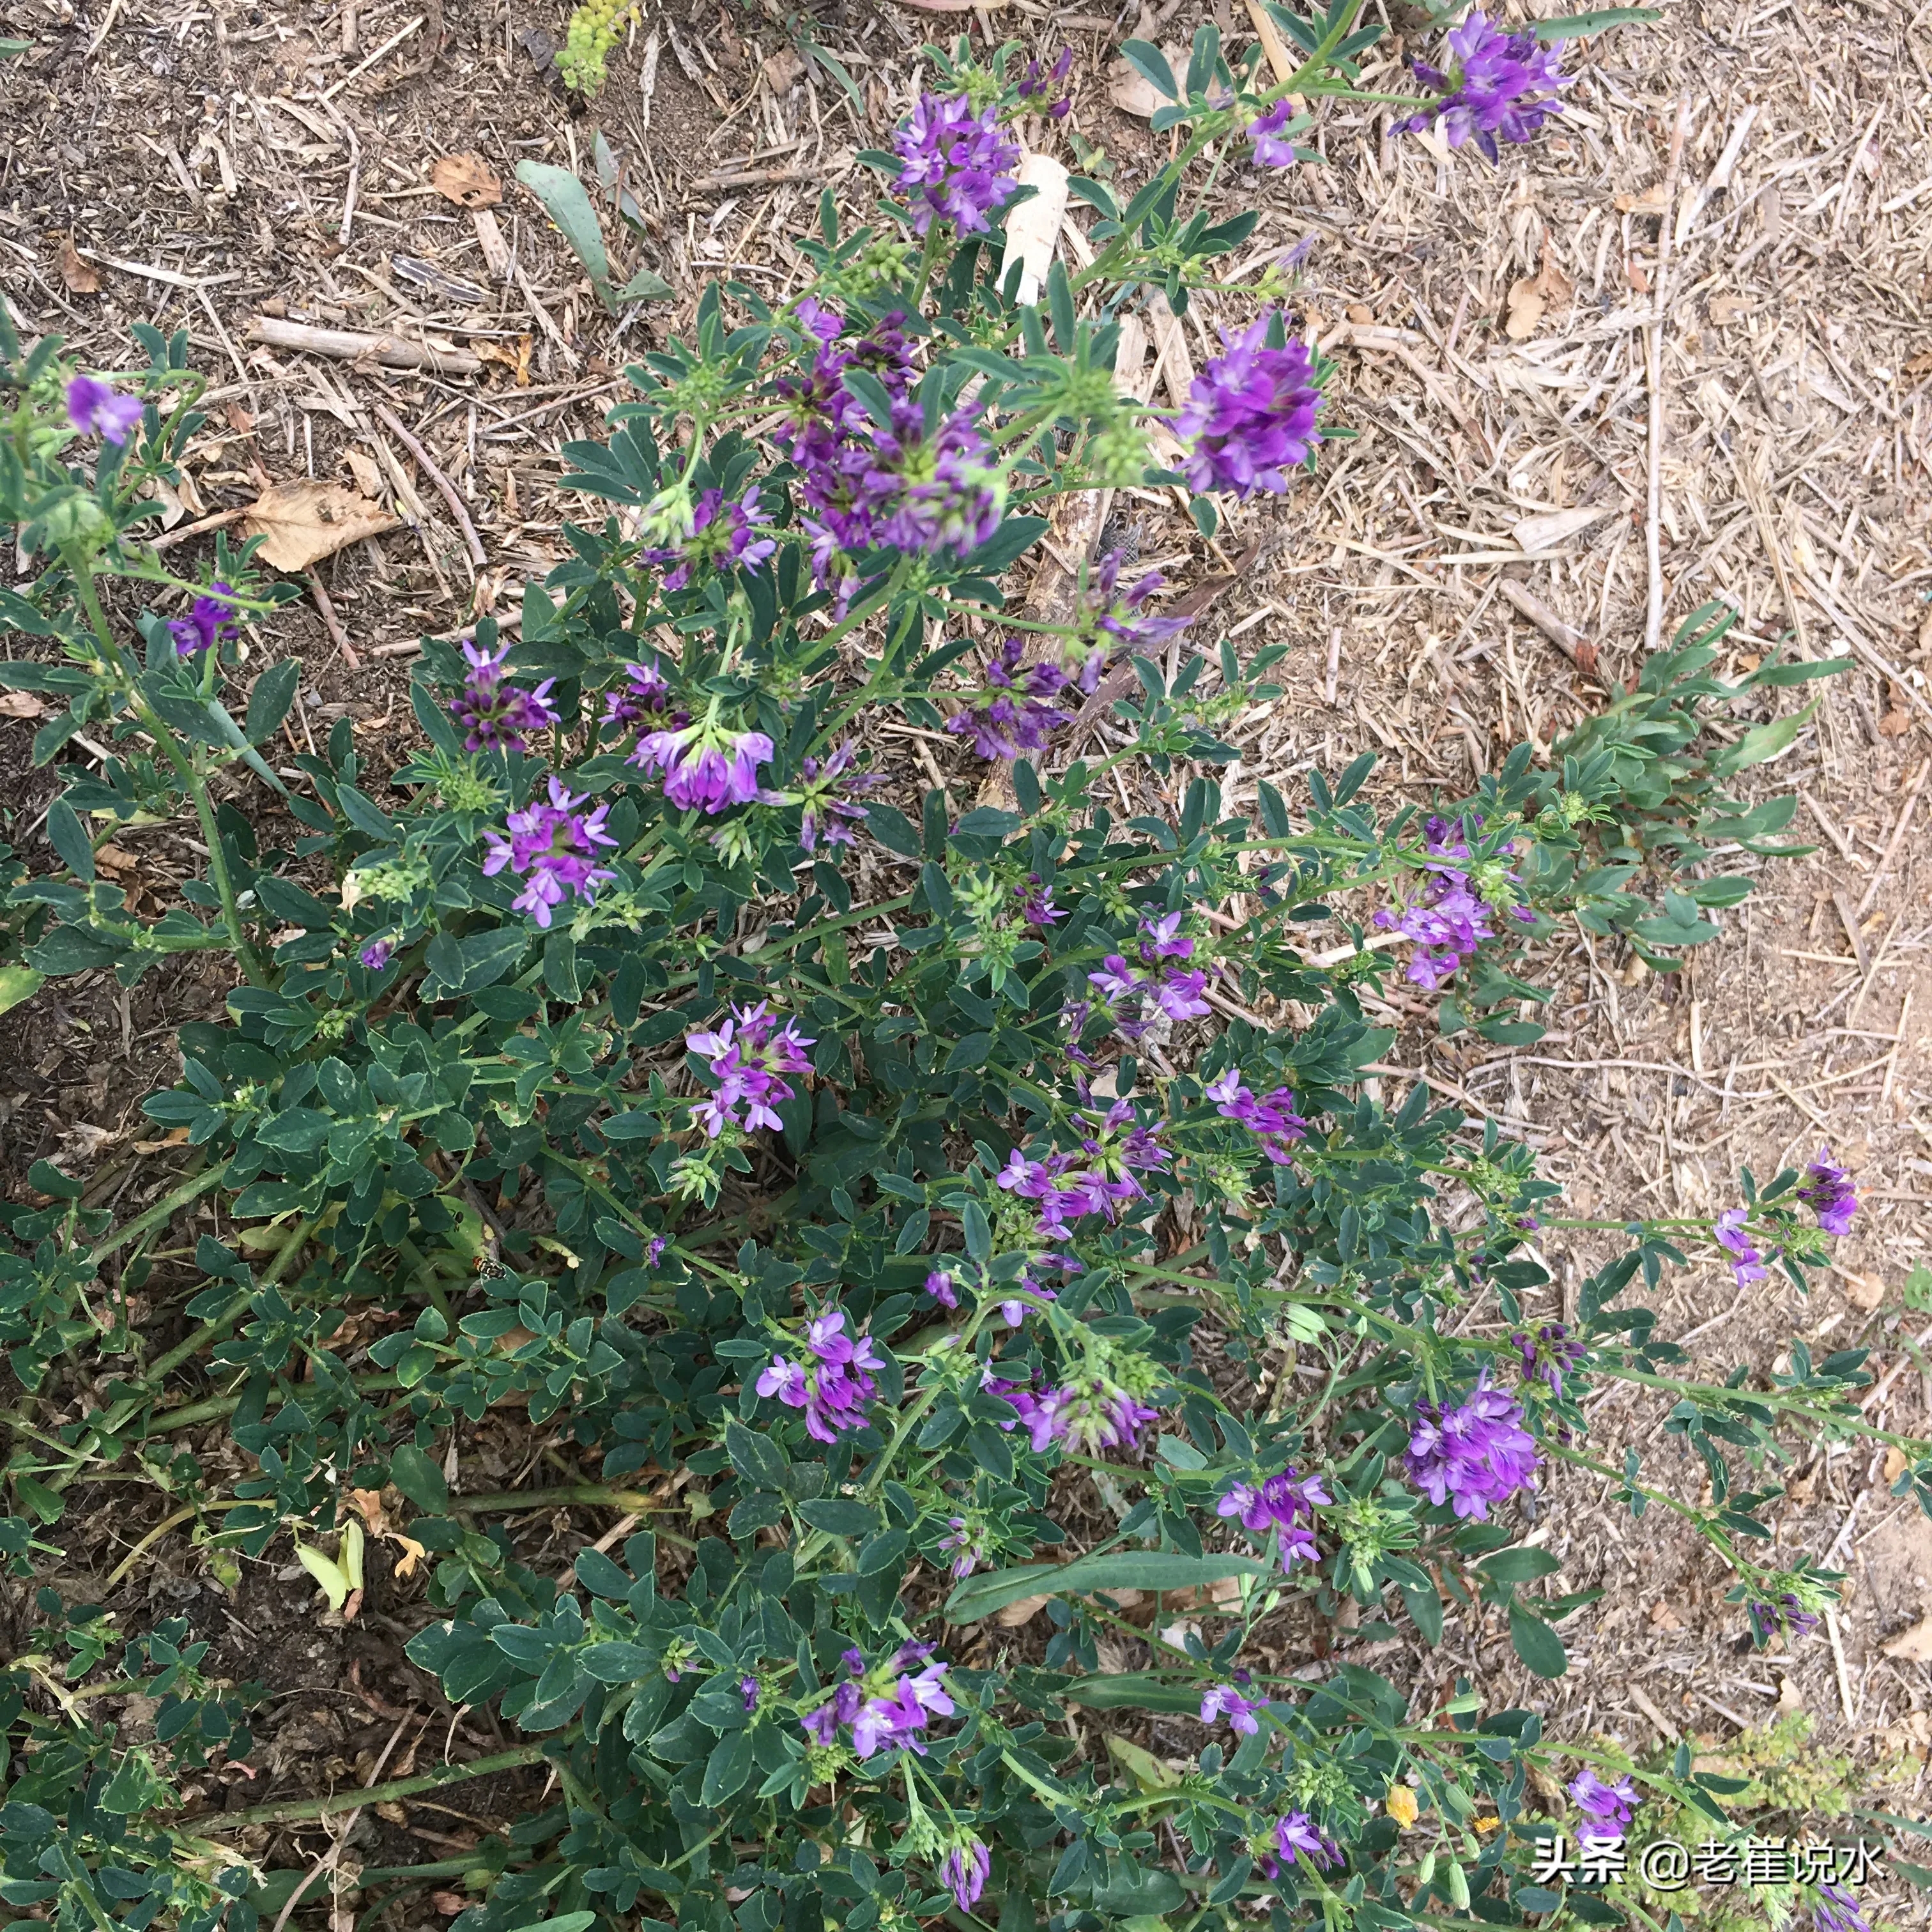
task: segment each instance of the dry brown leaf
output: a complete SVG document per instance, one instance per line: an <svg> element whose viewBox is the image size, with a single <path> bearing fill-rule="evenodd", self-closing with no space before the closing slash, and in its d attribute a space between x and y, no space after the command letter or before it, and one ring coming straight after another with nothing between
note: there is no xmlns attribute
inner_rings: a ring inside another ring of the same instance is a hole
<svg viewBox="0 0 1932 1932"><path fill-rule="evenodd" d="M1903 737L1911 730L1915 722L1914 715L1910 710L1895 706L1878 720L1877 728L1880 734L1888 737Z"/></svg>
<svg viewBox="0 0 1932 1932"><path fill-rule="evenodd" d="M379 500L383 488L382 472L373 458L364 450L352 447L344 452L357 486L364 496Z"/></svg>
<svg viewBox="0 0 1932 1932"><path fill-rule="evenodd" d="M250 508L241 526L244 537L265 536L260 556L274 568L287 572L300 572L358 540L398 527L398 520L374 503L342 485L324 481L302 480L272 484Z"/></svg>
<svg viewBox="0 0 1932 1932"><path fill-rule="evenodd" d="M1901 1450L1894 1446L1887 1448L1883 1466L1884 1479L1888 1485L1902 1474L1907 1465L1907 1460Z"/></svg>
<svg viewBox="0 0 1932 1932"><path fill-rule="evenodd" d="M1748 299L1738 296L1724 294L1713 297L1709 305L1709 316L1712 322L1720 326L1729 326L1750 313L1754 305Z"/></svg>
<svg viewBox="0 0 1932 1932"><path fill-rule="evenodd" d="M31 722L38 720L46 714L47 707L37 697L27 692L0 692L0 717Z"/></svg>
<svg viewBox="0 0 1932 1932"><path fill-rule="evenodd" d="M1044 1594L1019 1598L996 1612L994 1621L1000 1628L1013 1628L1025 1623L1043 1609L1050 1600L1048 1595Z"/></svg>
<svg viewBox="0 0 1932 1932"><path fill-rule="evenodd" d="M500 206L502 199L502 182L478 154L470 153L440 157L433 166L430 177L430 185L449 201L472 210Z"/></svg>
<svg viewBox="0 0 1932 1932"><path fill-rule="evenodd" d="M63 241L59 256L59 268L62 280L70 292L76 295L92 295L98 292L102 284L99 272L80 254L74 238L70 235Z"/></svg>
<svg viewBox="0 0 1932 1932"><path fill-rule="evenodd" d="M1666 1601L1660 1599L1653 1605L1650 1614L1650 1620L1654 1628L1669 1630L1679 1630L1684 1628L1682 1620Z"/></svg>
<svg viewBox="0 0 1932 1932"><path fill-rule="evenodd" d="M1661 215L1666 206L1666 185L1662 180L1652 183L1638 194L1621 194L1615 197L1615 205L1619 212L1642 215Z"/></svg>
<svg viewBox="0 0 1932 1932"><path fill-rule="evenodd" d="M1531 336L1545 314L1546 304L1539 287L1540 277L1526 277L1513 284L1509 291L1504 332L1510 340L1521 341Z"/></svg>
<svg viewBox="0 0 1932 1932"><path fill-rule="evenodd" d="M1928 1616L1892 1642L1882 1646L1882 1654L1894 1659L1920 1663L1932 1662L1932 1617Z"/></svg>
<svg viewBox="0 0 1932 1932"><path fill-rule="evenodd" d="M482 361L496 362L513 370L517 387L530 387L532 338L524 334L514 344L476 340L471 345L473 351Z"/></svg>
<svg viewBox="0 0 1932 1932"><path fill-rule="evenodd" d="M98 848L95 853L96 863L110 872L136 872L139 869L139 860L110 842Z"/></svg>
<svg viewBox="0 0 1932 1932"><path fill-rule="evenodd" d="M788 92L804 73L804 63L791 48L787 46L764 58L760 71L774 95L782 95Z"/></svg>
<svg viewBox="0 0 1932 1932"><path fill-rule="evenodd" d="M1535 515L1520 520L1512 526L1512 535L1525 552L1533 554L1550 549L1611 513L1606 508L1569 509Z"/></svg>
<svg viewBox="0 0 1932 1932"><path fill-rule="evenodd" d="M1854 1274L1848 1272L1845 1275L1845 1294L1853 1306L1863 1312L1870 1312L1879 1307L1885 1298L1886 1285L1882 1280L1876 1276ZM1882 720L1880 728L1883 729Z"/></svg>

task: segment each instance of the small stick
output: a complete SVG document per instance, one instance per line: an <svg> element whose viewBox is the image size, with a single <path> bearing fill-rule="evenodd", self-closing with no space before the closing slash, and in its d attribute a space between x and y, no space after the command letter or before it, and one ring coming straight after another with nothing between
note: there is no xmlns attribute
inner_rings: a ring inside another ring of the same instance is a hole
<svg viewBox="0 0 1932 1932"><path fill-rule="evenodd" d="M1324 703L1332 709L1336 704L1340 652L1343 632L1343 626L1336 626L1331 628L1328 640L1324 674Z"/></svg>
<svg viewBox="0 0 1932 1932"><path fill-rule="evenodd" d="M375 414L394 434L441 494L464 532L472 562L480 568L488 562L484 548L463 502L451 480L429 455L428 451L386 405L379 403L374 405Z"/></svg>
<svg viewBox="0 0 1932 1932"><path fill-rule="evenodd" d="M1598 656L1595 645L1514 580L1502 579L1500 587L1505 598L1565 655L1586 676L1597 676Z"/></svg>
<svg viewBox="0 0 1932 1932"><path fill-rule="evenodd" d="M149 539L149 548L158 552L196 536L227 526L249 514L252 505L217 512Z"/></svg>
<svg viewBox="0 0 1932 1932"><path fill-rule="evenodd" d="M322 328L274 316L257 316L250 320L248 337L278 347L356 361L369 360L395 368L426 369L440 374L476 375L482 370L482 361L467 350L415 342L394 336Z"/></svg>
<svg viewBox="0 0 1932 1932"><path fill-rule="evenodd" d="M1881 882L1898 851L1929 774L1932 774L1932 757L1923 761L1900 814L1898 821L1880 860L1870 885L1856 910L1860 918L1870 909Z"/></svg>
<svg viewBox="0 0 1932 1932"><path fill-rule="evenodd" d="M426 16L418 14L349 73L316 97L326 105L350 83L423 26Z"/></svg>
<svg viewBox="0 0 1932 1932"><path fill-rule="evenodd" d="M351 644L318 574L310 571L306 580L316 609L349 669L353 672L361 669L361 660Z"/></svg>
<svg viewBox="0 0 1932 1932"><path fill-rule="evenodd" d="M1660 647L1664 599L1661 559L1661 454L1664 434L1662 337L1666 318L1674 205L1692 107L1688 98L1679 101L1670 151L1660 226L1652 320L1647 332L1648 376L1648 454L1646 547L1648 572L1648 595L1646 634L1646 652L1654 652Z"/></svg>

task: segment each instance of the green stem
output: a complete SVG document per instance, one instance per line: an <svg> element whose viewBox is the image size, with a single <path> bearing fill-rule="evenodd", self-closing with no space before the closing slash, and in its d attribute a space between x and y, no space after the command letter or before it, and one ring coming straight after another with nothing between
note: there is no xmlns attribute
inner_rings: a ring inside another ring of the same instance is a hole
<svg viewBox="0 0 1932 1932"><path fill-rule="evenodd" d="M278 1824L327 1816L338 1813L409 1798L466 1780L540 1762L548 1754L548 1742L536 1742L464 1763L449 1765L376 1786L309 1799L268 1804L223 1814L218 1823L222 1830L260 1824ZM195 1821L214 1828L216 1820Z"/></svg>

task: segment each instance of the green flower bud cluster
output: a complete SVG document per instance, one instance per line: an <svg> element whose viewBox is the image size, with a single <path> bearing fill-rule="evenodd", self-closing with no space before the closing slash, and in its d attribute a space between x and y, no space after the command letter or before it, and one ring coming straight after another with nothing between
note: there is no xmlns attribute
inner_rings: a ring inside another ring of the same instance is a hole
<svg viewBox="0 0 1932 1932"><path fill-rule="evenodd" d="M573 14L568 25L566 45L557 56L556 67L567 87L587 96L595 93L604 81L606 56L638 15L638 0L586 0Z"/></svg>

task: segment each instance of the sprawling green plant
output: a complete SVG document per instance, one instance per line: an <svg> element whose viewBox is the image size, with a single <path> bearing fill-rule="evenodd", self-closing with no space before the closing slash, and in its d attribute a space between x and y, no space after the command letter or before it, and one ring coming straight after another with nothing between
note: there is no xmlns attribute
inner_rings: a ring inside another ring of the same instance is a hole
<svg viewBox="0 0 1932 1932"><path fill-rule="evenodd" d="M1712 706L1833 667L1712 675L1727 615L1708 609L1551 764L1520 747L1472 796L1372 808L1370 762L1240 798L1219 777L1279 650L1184 640L1156 580L1075 559L1072 608L1050 618L1009 597L1058 496L1103 484L1177 483L1213 528L1217 500L1286 488L1346 401L1333 374L1264 311L1205 370L1173 428L1180 466L1152 467L1137 406L1110 379L1121 310L1151 289L1182 308L1253 218L1213 223L1180 204L1202 157L1292 165L1289 100L1360 94L1353 1L1280 22L1307 52L1287 87L1264 88L1204 28L1178 80L1151 48L1126 50L1175 102L1172 164L1124 206L1087 181L1096 260L1021 301L1000 224L1020 202L1007 121L1050 116L1058 70L934 53L944 89L873 159L898 190L856 234L830 196L809 296L777 308L733 284L708 289L694 332L633 370L607 442L573 446L570 487L610 506L519 614L428 641L413 692L420 748L400 770L371 770L346 720L291 787L263 756L296 682L292 659L252 676L240 636L287 594L220 552L212 581L173 577L143 539L148 481L172 472L199 420L184 340L143 334L148 366L103 376L0 338L0 508L39 574L0 601L0 628L38 642L0 674L67 710L40 732L45 764L79 731L110 747L45 822L58 863L14 886L28 970L126 984L190 951L235 962L224 1024L184 1024L184 1078L146 1103L186 1140L178 1184L117 1222L47 1162L9 1216L0 1321L22 1399L1 1548L24 1583L84 1481L143 1480L218 1576L290 1546L340 1614L364 1585L369 1536L412 1540L432 1608L409 1649L456 1703L489 1706L520 1742L372 1791L222 1816L270 1822L413 1792L509 1765L554 1773L556 1802L472 1853L389 1877L469 1884L460 1932L641 1918L744 1932L943 1918L1018 1932L1566 1913L1657 1922L1606 1862L1636 1806L1655 1801L1736 1834L1689 1754L1632 1763L1463 1683L1440 1708L1358 1665L1254 1671L1310 1612L1508 1630L1532 1672L1559 1676L1576 1592L1519 1514L1550 1473L1607 1478L1695 1526L1733 1574L1749 1628L1796 1641L1829 1600L1834 1578L1770 1567L1762 1516L1790 1442L1872 1435L1855 1401L1863 1352L1692 1381L1634 1294L1712 1238L1743 1281L1775 1263L1802 1283L1855 1207L1824 1156L1710 1221L1564 1220L1529 1150L1418 1086L1385 1104L1366 1083L1390 1040L1360 992L1405 949L1413 983L1503 1042L1535 1028L1491 1010L1541 995L1540 942L1573 916L1668 968L1747 883L1709 874L1697 840L1763 847L1789 801L1745 809L1714 788L1787 740L1791 719L1714 748ZM202 1762L245 1760L246 1701L200 1672L203 1646L179 1624L120 1631L97 1609L39 1591L32 1648L6 1672L2 1898L66 1928L218 1924L244 1932L291 1895L176 1816L176 1779ZM1529 38L1462 26L1406 106L1491 149L1532 133L1563 76ZM1670 1403L1709 1479L1701 1500L1590 1453L1590 1390L1628 1381ZM96 849L116 829L193 812L206 858L178 905L150 920L96 875ZM452 1489L468 1431L513 1403L548 1435L554 1481L514 1495ZM579 1557L562 1586L520 1556L505 1514L537 1502L622 1510L648 1527ZM1536 1237L1571 1227L1627 1232L1626 1252L1554 1320ZM127 1297L191 1258L188 1340L151 1354ZM1598 1880L1562 1887L1548 1852L1568 1821L1529 1786L1568 1787L1595 1839ZM226 1418L251 1472L224 1490L176 1439ZM124 1742L92 1702L158 1700L151 1742ZM226 1240L164 1249L178 1214L220 1202ZM1932 1496L1926 1445L1900 1440L1902 1488ZM1145 1713L1192 1732L1192 1756L1147 1748ZM1112 1520L1077 1547L1066 1527L1075 1490ZM219 1393L170 1404L170 1376L192 1358ZM1087 755L1073 713L1090 700L1118 748ZM944 782L931 747L956 737L977 755ZM49 1426L38 1398L57 1390L85 1418ZM1022 1633L989 1621L1028 1598L1045 1604Z"/></svg>

